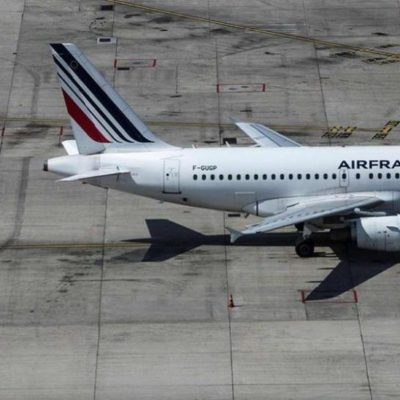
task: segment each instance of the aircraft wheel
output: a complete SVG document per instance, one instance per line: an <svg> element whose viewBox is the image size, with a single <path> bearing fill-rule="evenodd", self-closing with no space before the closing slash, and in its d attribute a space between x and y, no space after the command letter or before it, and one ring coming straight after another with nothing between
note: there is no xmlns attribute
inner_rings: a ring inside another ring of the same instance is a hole
<svg viewBox="0 0 400 400"><path fill-rule="evenodd" d="M303 258L312 257L314 254L314 242L310 239L305 239L307 240L302 240L298 243L296 245L295 249L298 256Z"/></svg>

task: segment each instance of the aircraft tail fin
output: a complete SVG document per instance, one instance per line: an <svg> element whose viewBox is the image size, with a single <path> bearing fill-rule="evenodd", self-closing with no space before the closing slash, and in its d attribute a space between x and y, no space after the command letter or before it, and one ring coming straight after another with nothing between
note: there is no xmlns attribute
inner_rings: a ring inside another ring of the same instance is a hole
<svg viewBox="0 0 400 400"><path fill-rule="evenodd" d="M104 151L108 146L119 147L129 146L132 151L148 151L171 146L157 138L130 107L91 63L75 44L67 43L54 43L50 45L58 76L69 116L70 116L73 132L80 154L94 154Z"/></svg>

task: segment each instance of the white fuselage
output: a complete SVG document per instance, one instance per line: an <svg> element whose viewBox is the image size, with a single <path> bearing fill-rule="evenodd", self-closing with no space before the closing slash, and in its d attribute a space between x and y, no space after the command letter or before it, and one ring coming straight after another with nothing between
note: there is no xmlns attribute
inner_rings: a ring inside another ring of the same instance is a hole
<svg viewBox="0 0 400 400"><path fill-rule="evenodd" d="M382 147L346 147L238 148L197 148L147 152L121 153L107 153L89 156L80 155L61 157L49 160L49 170L65 175L76 174L92 169L116 166L127 169L132 173L99 178L89 180L92 184L132 193L166 201L198 207L231 211L244 211L264 216L275 212L278 205L272 201L287 198L354 192L381 192L385 202L385 208L397 212L400 207L398 200L400 189L400 147ZM259 208L264 202L268 206Z"/></svg>

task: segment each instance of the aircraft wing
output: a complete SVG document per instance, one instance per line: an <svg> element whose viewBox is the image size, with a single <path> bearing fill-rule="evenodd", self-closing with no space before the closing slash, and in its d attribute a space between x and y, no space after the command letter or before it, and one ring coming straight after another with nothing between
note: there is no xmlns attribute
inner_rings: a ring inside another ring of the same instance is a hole
<svg viewBox="0 0 400 400"><path fill-rule="evenodd" d="M102 177L107 176L130 173L129 169L124 169L116 167L112 167L114 168L105 168L91 171L85 172L84 173L71 176L58 180L58 182L64 182L81 181L87 180L93 178L98 178Z"/></svg>
<svg viewBox="0 0 400 400"><path fill-rule="evenodd" d="M300 144L290 139L275 131L260 124L254 123L239 122L235 122L236 126L237 126L247 135L255 142L261 147L300 147Z"/></svg>
<svg viewBox="0 0 400 400"><path fill-rule="evenodd" d="M318 196L313 196L297 203L278 214L266 218L259 223L247 226L244 230L238 231L227 228L231 235L231 243L235 242L240 236L245 235L271 231L283 227L309 221L326 216L341 214L345 215L351 213L354 209L367 206L371 207L377 205L383 201L372 194L370 195L338 194L340 195Z"/></svg>

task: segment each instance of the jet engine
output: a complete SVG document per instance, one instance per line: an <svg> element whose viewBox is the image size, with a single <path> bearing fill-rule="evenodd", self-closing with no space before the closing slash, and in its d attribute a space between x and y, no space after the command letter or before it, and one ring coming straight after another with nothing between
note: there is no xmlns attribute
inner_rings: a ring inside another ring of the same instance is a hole
<svg viewBox="0 0 400 400"><path fill-rule="evenodd" d="M393 252L396 251L400 251L400 215L395 216L373 217L359 218L352 227L352 237L356 242L358 247L364 249Z"/></svg>

